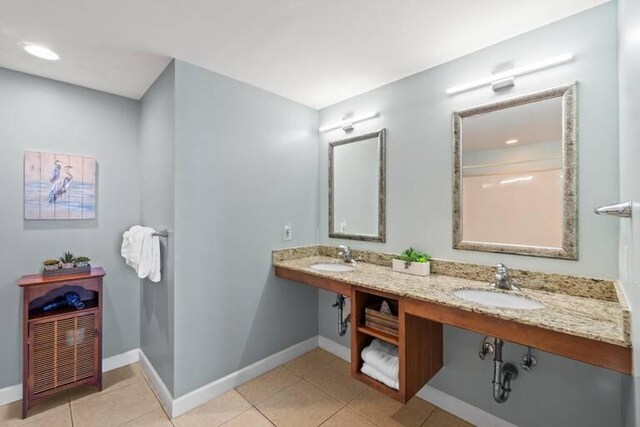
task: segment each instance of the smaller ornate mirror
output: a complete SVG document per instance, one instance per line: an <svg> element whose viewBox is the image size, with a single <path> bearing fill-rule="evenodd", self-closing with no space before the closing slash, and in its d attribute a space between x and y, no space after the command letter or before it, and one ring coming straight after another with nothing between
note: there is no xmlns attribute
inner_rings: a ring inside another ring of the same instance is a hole
<svg viewBox="0 0 640 427"><path fill-rule="evenodd" d="M385 227L385 159L386 155L385 138L385 128L379 131L329 143L329 237L367 241L384 242L386 238Z"/></svg>
<svg viewBox="0 0 640 427"><path fill-rule="evenodd" d="M576 260L578 256L577 240L578 224L577 208L577 124L576 83L459 111L453 113L454 162L453 193L453 248L460 249L517 254Z"/></svg>

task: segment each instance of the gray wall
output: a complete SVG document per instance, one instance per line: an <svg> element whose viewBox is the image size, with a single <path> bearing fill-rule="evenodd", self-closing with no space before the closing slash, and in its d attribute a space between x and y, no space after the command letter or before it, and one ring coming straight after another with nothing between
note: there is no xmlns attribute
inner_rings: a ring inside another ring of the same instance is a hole
<svg viewBox="0 0 640 427"><path fill-rule="evenodd" d="M176 151L175 214L176 382L174 392L176 397L317 334L317 290L275 278L271 266L270 252L276 247L315 244L317 233L317 138L318 112L264 91L183 62L176 60ZM293 241L282 242L282 225L290 221L293 226Z"/></svg>
<svg viewBox="0 0 640 427"><path fill-rule="evenodd" d="M620 280L623 285L633 313L632 338L634 346L634 364L636 372L633 378L626 378L623 404L627 425L631 426L640 424L640 373L637 368L640 363L640 279L640 207L640 149L640 74L640 3L636 0L619 0L619 91L620 159L620 201L632 200L636 203L633 220L621 220L620 241Z"/></svg>
<svg viewBox="0 0 640 427"><path fill-rule="evenodd" d="M334 244L345 243L355 247L396 253L411 245L440 258L494 264L500 261L511 267L588 276L617 278L618 222L592 215L593 207L616 199L618 192L618 145L617 44L616 3L609 3L391 84L324 109L320 113L320 124L335 122L348 113L379 112L381 117L356 125L355 134L387 127L387 244L380 244L338 240L327 238L327 145L330 140L342 138L344 134L339 130L321 134L319 162L319 210L320 242ZM574 81L579 81L580 241L580 260L576 262L530 257L453 250L451 236L451 194L452 156L451 111ZM620 425L621 375L554 356L538 353L541 363L534 374L525 374L515 383L512 399L502 406L492 402L490 396L492 366L477 360L477 352L482 336L447 327L445 367L431 382L433 386L519 425ZM499 93L483 88L452 96L445 95L446 88L489 75L495 65L512 60L525 64L571 51L577 56L572 63L517 78L515 88ZM319 334L348 346L348 339L338 339L335 332L335 312L330 307L331 295L321 292L319 299ZM509 344L507 360L519 363L522 349Z"/></svg>
<svg viewBox="0 0 640 427"><path fill-rule="evenodd" d="M141 224L158 229L174 230L174 192L175 110L175 70L173 60L143 97L140 106L140 135L141 195ZM161 238L162 270L162 280L158 283L152 283L147 279L141 280L140 331L140 342L141 348L156 370L169 390L173 393L174 381L174 274L173 234L166 238Z"/></svg>
<svg viewBox="0 0 640 427"><path fill-rule="evenodd" d="M21 383L21 294L15 282L22 275L38 272L44 259L59 255L66 250L85 254L93 258L92 264L105 267L104 358L139 347L139 281L133 271L122 262L119 250L123 231L139 220L140 192L138 166L138 103L124 98L7 70L0 69L0 137L3 159L0 211L0 258L3 262L0 278L0 364L0 388ZM23 156L25 150L54 152L95 156L98 164L97 215L96 220L23 221Z"/></svg>

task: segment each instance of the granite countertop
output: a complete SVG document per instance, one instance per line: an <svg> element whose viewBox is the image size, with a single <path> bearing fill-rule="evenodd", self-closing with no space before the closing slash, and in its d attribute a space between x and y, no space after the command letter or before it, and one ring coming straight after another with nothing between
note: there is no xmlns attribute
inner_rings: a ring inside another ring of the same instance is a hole
<svg viewBox="0 0 640 427"><path fill-rule="evenodd" d="M394 272L389 266L363 262L357 264L354 271L344 272L330 272L313 269L311 265L317 263L341 263L339 259L301 248L283 253L274 252L273 265L322 277L332 278L342 282L391 294L425 301L529 325L626 347L631 347L628 308L624 302L577 296L562 293L523 288L515 292L544 304L544 309L525 310L490 307L467 301L455 296L452 292L459 289L489 289L489 282L479 281L439 274L422 277Z"/></svg>

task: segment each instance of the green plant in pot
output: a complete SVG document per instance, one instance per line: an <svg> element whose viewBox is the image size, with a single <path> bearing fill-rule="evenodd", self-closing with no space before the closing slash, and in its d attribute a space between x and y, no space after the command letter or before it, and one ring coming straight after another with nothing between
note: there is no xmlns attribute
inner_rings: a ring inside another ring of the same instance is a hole
<svg viewBox="0 0 640 427"><path fill-rule="evenodd" d="M89 265L89 262L92 260L88 257L84 256L79 256L75 258L75 262L77 267L85 267Z"/></svg>
<svg viewBox="0 0 640 427"><path fill-rule="evenodd" d="M72 253L68 251L64 253L64 254L60 259L61 264L62 262L62 268L65 269L69 269L74 267L75 258L73 254L74 253Z"/></svg>
<svg viewBox="0 0 640 427"><path fill-rule="evenodd" d="M427 253L418 251L413 248L409 248L393 259L393 270L399 272L416 275L425 276L430 274L430 260L431 256Z"/></svg>
<svg viewBox="0 0 640 427"><path fill-rule="evenodd" d="M48 259L43 262L44 269L49 271L50 270L56 270L60 268L60 264L61 264L60 260L56 259Z"/></svg>

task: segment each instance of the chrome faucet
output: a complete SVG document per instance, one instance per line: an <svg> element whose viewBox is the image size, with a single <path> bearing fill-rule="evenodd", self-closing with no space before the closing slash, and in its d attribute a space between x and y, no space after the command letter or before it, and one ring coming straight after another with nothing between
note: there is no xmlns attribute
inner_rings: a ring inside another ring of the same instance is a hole
<svg viewBox="0 0 640 427"><path fill-rule="evenodd" d="M508 272L508 268L504 264L500 263L496 266L495 282L491 286L498 289L511 290L519 290L519 288L513 284L513 282Z"/></svg>
<svg viewBox="0 0 640 427"><path fill-rule="evenodd" d="M354 263L354 261L352 257L351 249L346 245L339 245L338 247L339 251L338 255L342 258L345 263Z"/></svg>

